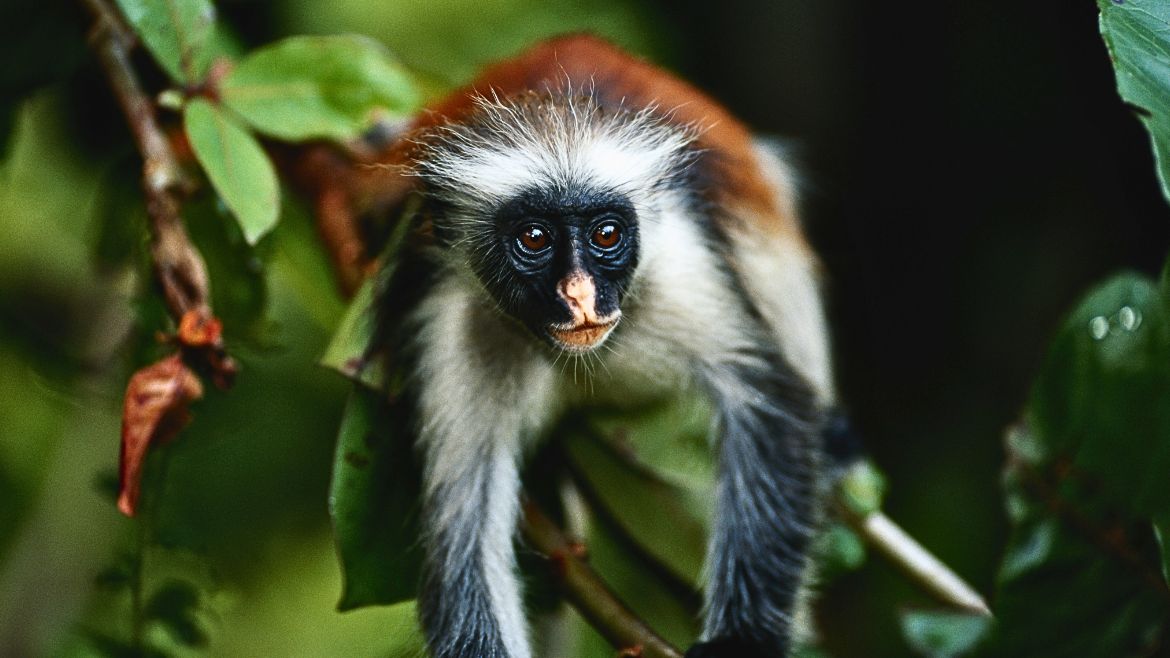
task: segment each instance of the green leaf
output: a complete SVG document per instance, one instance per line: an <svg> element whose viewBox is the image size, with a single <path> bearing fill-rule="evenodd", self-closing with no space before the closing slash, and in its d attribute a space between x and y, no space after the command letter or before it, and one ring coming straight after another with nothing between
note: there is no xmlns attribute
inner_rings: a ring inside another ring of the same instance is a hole
<svg viewBox="0 0 1170 658"><path fill-rule="evenodd" d="M116 0L129 23L163 69L176 81L191 84L199 82L207 71L213 51L206 47L215 25L215 9L209 0Z"/></svg>
<svg viewBox="0 0 1170 658"><path fill-rule="evenodd" d="M1054 341L1033 392L1028 418L1051 457L1071 459L1071 467L1092 474L1102 482L1110 499L1131 514L1152 515L1170 508L1170 413L1170 330L1160 292L1149 279L1135 274L1122 274L1094 289L1071 315Z"/></svg>
<svg viewBox="0 0 1170 658"><path fill-rule="evenodd" d="M320 363L342 374L375 390L383 390L386 383L385 367L381 359L366 361L366 353L372 337L374 319L372 311L376 279L372 277L363 282L347 308Z"/></svg>
<svg viewBox="0 0 1170 658"><path fill-rule="evenodd" d="M1041 451L1016 452L1009 447L1009 467L1004 476L1013 526L1000 571L994 610L997 620L994 639L985 654L1006 658L1044 655L1063 656L1147 656L1151 640L1163 631L1170 609L1157 567L1157 553L1149 523L1131 522L1122 524L1115 504L1104 498L1095 482L1072 476L1062 460L1048 461ZM1016 429L1010 445L1034 446L1039 440L1031 429L1020 427Z"/></svg>
<svg viewBox="0 0 1170 658"><path fill-rule="evenodd" d="M1170 6L1162 0L1097 0L1100 11L1100 29L1109 50L1116 74L1118 90L1122 98L1136 108L1143 123L1150 134L1163 193L1170 201Z"/></svg>
<svg viewBox="0 0 1170 658"><path fill-rule="evenodd" d="M417 513L419 482L410 442L404 439L400 417L377 393L361 386L355 386L344 414L334 462L329 504L344 574L344 588L338 609L347 610L367 605L395 603L414 597L421 563Z"/></svg>
<svg viewBox="0 0 1170 658"><path fill-rule="evenodd" d="M714 485L713 478L683 487L655 476L632 458L629 452L589 430L587 421L578 415L566 419L561 431L568 456L594 498L604 507L605 511L638 546L685 582L697 584L705 556L707 527L712 510ZM652 414L640 417L632 414L630 424L658 424Z"/></svg>
<svg viewBox="0 0 1170 658"><path fill-rule="evenodd" d="M1170 520L1163 520L1154 522L1153 527L1154 535L1157 542L1161 559L1161 571L1164 579L1169 586L1170 584Z"/></svg>
<svg viewBox="0 0 1170 658"><path fill-rule="evenodd" d="M715 479L715 467L708 440L713 420L713 411L709 402L704 396L694 393L657 401L631 409L616 410L606 407L586 409L584 415L594 436L608 445L614 452L622 455L629 467L643 470L648 475L680 488L709 492Z"/></svg>
<svg viewBox="0 0 1170 658"><path fill-rule="evenodd" d="M341 320L320 363L355 381L375 390L395 394L400 383L392 373L387 372L386 355L382 353L368 354L375 329L375 320L373 309L379 286L390 280L396 270L399 251L403 245L411 225L409 221L396 221L379 259L378 274L366 279L352 299ZM415 211L408 207L403 214L410 214ZM383 300L382 303L395 304L395 300Z"/></svg>
<svg viewBox="0 0 1170 658"><path fill-rule="evenodd" d="M1165 477L1170 461L1170 325L1164 292L1146 277L1124 273L1093 289L1070 315L1053 342L1032 393L1025 424L1008 433L1008 467L1004 475L1008 511L1013 527L1000 570L995 609L997 620L990 656L1072 655L1146 656L1169 629L1170 597L1163 574L1164 554L1155 538L1156 520L1170 507L1170 484Z"/></svg>
<svg viewBox="0 0 1170 658"><path fill-rule="evenodd" d="M835 522L828 525L818 538L816 548L818 576L823 580L832 580L835 575L860 568L865 562L867 555L864 543L859 536L845 525Z"/></svg>
<svg viewBox="0 0 1170 658"><path fill-rule="evenodd" d="M903 635L911 648L920 655L940 658L967 654L972 651L989 630L991 621L987 617L947 611L912 611L902 614L900 619Z"/></svg>
<svg viewBox="0 0 1170 658"><path fill-rule="evenodd" d="M840 501L849 507L852 512L863 517L880 510L886 489L886 479L870 460L860 460L852 464L842 476L837 486Z"/></svg>
<svg viewBox="0 0 1170 658"><path fill-rule="evenodd" d="M184 645L192 647L205 647L209 640L206 632L197 620L195 614L199 604L199 594L195 587L189 583L176 580L171 580L162 585L152 596L148 602L144 612L146 618L159 621L166 627L177 641Z"/></svg>
<svg viewBox="0 0 1170 658"><path fill-rule="evenodd" d="M254 244L276 225L279 214L279 190L275 170L257 140L221 109L204 99L195 99L185 108L184 117L186 133L197 158L214 187L236 218L248 243Z"/></svg>
<svg viewBox="0 0 1170 658"><path fill-rule="evenodd" d="M243 59L223 81L222 92L223 102L261 132L277 138L293 141L321 138L343 141L354 138L371 125L378 112L399 118L418 109L419 95L406 71L374 40L356 36L300 36L288 38L255 51Z"/></svg>

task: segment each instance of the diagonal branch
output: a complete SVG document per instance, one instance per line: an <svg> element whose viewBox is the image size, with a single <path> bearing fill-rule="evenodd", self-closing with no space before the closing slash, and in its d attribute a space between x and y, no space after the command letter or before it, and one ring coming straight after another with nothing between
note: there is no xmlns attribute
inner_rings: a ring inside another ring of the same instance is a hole
<svg viewBox="0 0 1170 658"><path fill-rule="evenodd" d="M620 648L622 656L653 658L682 658L681 652L659 636L624 605L583 559L581 545L571 542L553 522L531 500L524 503L523 533L532 546L546 557L552 572L569 600L588 621L597 630L614 646Z"/></svg>

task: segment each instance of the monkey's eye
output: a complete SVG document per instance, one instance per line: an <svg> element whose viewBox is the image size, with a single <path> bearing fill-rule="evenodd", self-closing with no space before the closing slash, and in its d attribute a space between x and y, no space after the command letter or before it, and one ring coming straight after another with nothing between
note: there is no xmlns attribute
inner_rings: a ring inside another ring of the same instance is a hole
<svg viewBox="0 0 1170 658"><path fill-rule="evenodd" d="M612 221L608 221L599 225L595 228L591 238L592 243L599 248L605 250L610 250L617 246L621 240L622 236L621 226L617 223Z"/></svg>
<svg viewBox="0 0 1170 658"><path fill-rule="evenodd" d="M531 224L524 227L519 234L518 241L523 248L532 253L537 253L542 251L548 246L550 241L547 230L542 226L535 224Z"/></svg>

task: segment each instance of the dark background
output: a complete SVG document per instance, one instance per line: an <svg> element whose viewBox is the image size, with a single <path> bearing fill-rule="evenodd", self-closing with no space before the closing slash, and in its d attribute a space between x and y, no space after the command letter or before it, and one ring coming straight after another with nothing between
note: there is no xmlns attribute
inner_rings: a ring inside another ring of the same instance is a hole
<svg viewBox="0 0 1170 658"><path fill-rule="evenodd" d="M1047 343L1062 316L1089 286L1121 268L1158 272L1170 237L1170 214L1158 189L1146 132L1119 99L1092 1L1054 0L1017 3L727 0L712 2L658 0L480 4L304 1L274 3L220 1L221 13L250 47L293 33L358 31L373 34L439 87L466 80L478 66L549 33L581 28L599 31L695 80L761 132L788 137L804 177L806 225L824 261L841 396L890 484L886 511L980 590L990 595L1007 528L999 487L1003 429L1018 418ZM77 500L52 488L57 477L89 482L115 461L119 388L130 364L91 356L95 308L126 301L110 282L84 273L97 231L72 215L106 202L71 184L50 193L74 200L45 211L15 176L0 181L0 361L6 436L0 436L0 493L12 504L0 512L0 602L39 615L18 593L40 582L20 570L21 548L43 520ZM341 382L296 385L327 336L327 327L279 315L308 302L276 285L276 310L299 352L242 351L262 385L287 386L274 413L235 409L248 394L213 396L191 432L219 438L186 443L188 468L173 469L193 531L223 535L207 542L226 579L246 591L277 573L307 573L300 556L270 563L263 542L290 526L328 571L324 501ZM45 165L64 181L84 180L93 162L130 180L136 162L126 150L126 130L80 41L87 21L79 10L21 0L29 15L53 15L60 58L34 60L10 52L8 68L49 72L4 91L23 95L66 69L40 102L61 127L26 151L41 154L70 150L72 157L45 156ZM878 558L825 586L820 618L828 649L843 657L905 654L897 629L898 610L929 603ZM78 520L53 546L63 564L99 565L113 537ZM78 422L104 428L69 465L53 450ZM280 419L280 409L303 410L324 396L334 405L311 427ZM102 372L100 422L69 420L74 408L93 404L93 378ZM299 263L296 238L277 236L274 261ZM62 629L83 605L61 612L49 604ZM253 479L234 485L233 474L246 472ZM314 303L335 312L339 300ZM238 418L257 416L245 431ZM301 436L296 447L278 442ZM118 523L111 512L101 526Z"/></svg>
<svg viewBox="0 0 1170 658"><path fill-rule="evenodd" d="M1088 287L1112 271L1128 267L1155 274L1165 258L1170 216L1156 182L1148 135L1116 95L1110 62L1098 31L1096 6L1089 1L888 3L880 2L731 2L659 3L683 35L678 66L761 130L794 136L799 160L806 166L806 223L826 265L841 394L877 463L891 479L888 511L984 592L990 592L1007 527L998 495L1003 429L1018 418L1043 351L1061 316ZM893 644L866 647L873 636L886 637L898 606L916 602L884 566L872 565L829 586L821 622L828 644L845 655L885 655L898 652Z"/></svg>

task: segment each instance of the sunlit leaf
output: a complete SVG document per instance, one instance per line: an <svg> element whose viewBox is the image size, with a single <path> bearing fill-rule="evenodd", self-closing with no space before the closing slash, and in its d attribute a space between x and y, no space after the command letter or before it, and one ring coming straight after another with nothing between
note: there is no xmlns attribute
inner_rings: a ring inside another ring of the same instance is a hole
<svg viewBox="0 0 1170 658"><path fill-rule="evenodd" d="M358 290L342 318L326 351L321 360L321 364L338 372L375 390L382 390L387 382L383 361L377 359L367 360L366 354L374 329L373 322L372 303L376 284L373 279L368 279Z"/></svg>
<svg viewBox="0 0 1170 658"><path fill-rule="evenodd" d="M987 617L947 611L910 611L901 615L901 623L903 634L911 648L919 654L933 658L942 658L965 655L972 651L989 630L991 620Z"/></svg>
<svg viewBox="0 0 1170 658"><path fill-rule="evenodd" d="M706 552L706 535L713 504L713 477L704 488L700 483L684 488L655 477L618 448L592 432L584 431L586 421L578 417L568 419L564 425L563 439L567 454L592 495L605 509L605 513L616 521L623 531L645 551L666 567L682 581L697 584ZM639 419L632 417L630 422L637 423Z"/></svg>
<svg viewBox="0 0 1170 658"><path fill-rule="evenodd" d="M215 20L215 9L209 0L116 0L127 20L161 66L174 80L187 83L197 83L206 71L212 54L206 46L213 31Z"/></svg>
<svg viewBox="0 0 1170 658"><path fill-rule="evenodd" d="M634 409L599 407L589 408L584 415L595 436L609 445L612 450L622 455L630 466L643 468L648 475L661 479L681 488L708 492L714 483L714 462L708 440L713 420L713 410L704 396L694 393L661 400Z"/></svg>
<svg viewBox="0 0 1170 658"><path fill-rule="evenodd" d="M344 140L356 137L371 124L377 113L391 117L402 116L417 109L419 96L405 70L374 40L356 36L299 36L286 39L254 51L241 61L222 83L223 102L259 131L277 138L296 141L317 138Z"/></svg>
<svg viewBox="0 0 1170 658"><path fill-rule="evenodd" d="M186 133L200 165L204 168L213 186L236 217L247 241L253 245L276 225L279 214L279 189L273 165L255 138L243 128L226 112L204 99L195 99L185 108L184 117Z"/></svg>
<svg viewBox="0 0 1170 658"><path fill-rule="evenodd" d="M417 521L418 471L413 458L410 441L405 441L395 427L401 427L401 421L377 393L356 385L347 405L339 436L330 491L330 509L343 569L344 589L339 606L342 611L367 605L396 603L414 596L421 562Z"/></svg>
<svg viewBox="0 0 1170 658"><path fill-rule="evenodd" d="M136 510L146 456L151 446L172 439L188 421L187 407L189 402L202 396L202 387L198 379L183 363L179 355L175 354L139 371L132 376L126 390L123 414L120 475L121 483L118 507L126 515L133 516Z"/></svg>

